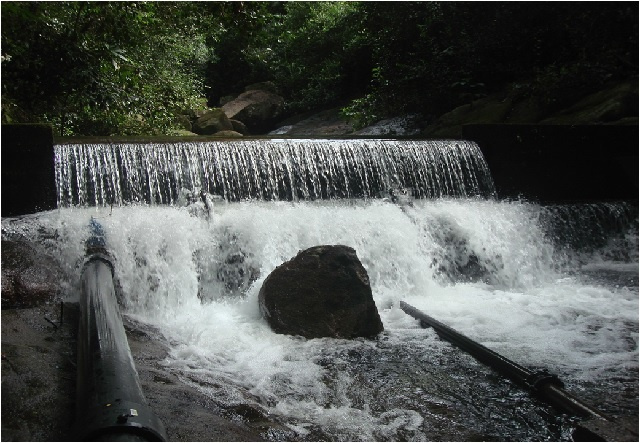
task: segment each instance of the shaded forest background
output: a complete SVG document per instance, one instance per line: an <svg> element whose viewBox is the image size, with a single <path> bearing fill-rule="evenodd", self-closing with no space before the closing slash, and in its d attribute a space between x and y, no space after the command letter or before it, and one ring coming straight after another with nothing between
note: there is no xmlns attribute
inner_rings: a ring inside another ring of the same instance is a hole
<svg viewBox="0 0 640 443"><path fill-rule="evenodd" d="M241 92L247 84L272 80L286 101L286 116L336 106L358 127L385 118L416 112L433 118L452 109L505 88L524 97L534 94L550 108L559 108L609 82L638 78L638 2L3 2L1 3L2 123L45 122L53 125L57 135L148 135L169 134L178 127L176 116L187 110L218 106L224 96Z"/></svg>

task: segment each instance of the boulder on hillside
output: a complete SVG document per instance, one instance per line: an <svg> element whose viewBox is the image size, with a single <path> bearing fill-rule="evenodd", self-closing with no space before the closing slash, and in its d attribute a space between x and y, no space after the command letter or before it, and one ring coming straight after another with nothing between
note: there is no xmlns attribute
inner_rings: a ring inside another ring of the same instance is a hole
<svg viewBox="0 0 640 443"><path fill-rule="evenodd" d="M313 247L301 252L297 256L276 268L265 280L259 293L260 310L273 330L278 333L302 336L308 338L331 337L338 338L373 337L383 331L383 326L372 296L368 275L358 258L354 249L344 245L324 245Z"/></svg>
<svg viewBox="0 0 640 443"><path fill-rule="evenodd" d="M206 112L195 121L192 126L192 131L197 134L202 135L211 135L220 131L233 130L232 124L224 111L220 108L215 108Z"/></svg>
<svg viewBox="0 0 640 443"><path fill-rule="evenodd" d="M169 131L167 135L171 136L186 137L190 137L197 136L198 134L182 129L176 129L178 130L173 130Z"/></svg>
<svg viewBox="0 0 640 443"><path fill-rule="evenodd" d="M192 131L192 124L191 120L188 115L183 114L176 116L176 122L181 130L184 130L190 132Z"/></svg>
<svg viewBox="0 0 640 443"><path fill-rule="evenodd" d="M250 90L241 94L235 99L223 105L222 109L229 118L243 122L251 133L256 134L267 132L278 119L283 111L284 105L284 99L280 96L274 93L262 90Z"/></svg>
<svg viewBox="0 0 640 443"><path fill-rule="evenodd" d="M462 133L462 125L467 124L488 124L506 122L510 111L514 105L514 98L508 94L508 91L501 91L500 93L479 99L467 104L458 107L446 113L428 125L423 135L436 138L460 138Z"/></svg>
<svg viewBox="0 0 640 443"><path fill-rule="evenodd" d="M539 124L543 125L592 124L624 124L628 121L632 124L637 124L638 102L638 87L637 80L612 84L576 100L573 104L554 112L541 96L533 95L525 95L517 89L507 87L499 92L458 107L440 116L428 126L421 135L436 138L462 138L462 126L473 124Z"/></svg>
<svg viewBox="0 0 640 443"><path fill-rule="evenodd" d="M197 109L190 109L182 113L188 118L191 124L195 122L197 119L201 117L206 113L210 111L210 108L199 108Z"/></svg>
<svg viewBox="0 0 640 443"><path fill-rule="evenodd" d="M630 117L637 117L638 113L638 85L637 81L629 81L611 85L607 88L588 95L573 105L542 121L541 124L582 124L587 123L592 124L617 122Z"/></svg>
<svg viewBox="0 0 640 443"><path fill-rule="evenodd" d="M317 112L309 112L288 118L278 124L278 128L269 133L272 135L284 135L325 136L335 136L352 134L354 130L353 126L341 113L341 108L333 108Z"/></svg>
<svg viewBox="0 0 640 443"><path fill-rule="evenodd" d="M245 124L238 120L232 119L229 120L231 121L233 128L233 130L243 135L249 135L249 132Z"/></svg>
<svg viewBox="0 0 640 443"><path fill-rule="evenodd" d="M252 84L249 85L245 87L245 91L257 90L261 90L269 92L276 94L278 93L277 88L273 82L269 81L264 81L266 82L260 82Z"/></svg>
<svg viewBox="0 0 640 443"><path fill-rule="evenodd" d="M219 100L220 106L222 106L232 101L236 98L236 95L228 95L221 97Z"/></svg>
<svg viewBox="0 0 640 443"><path fill-rule="evenodd" d="M224 131L219 131L212 135L215 137L234 138L242 137L244 135L234 130L222 130Z"/></svg>
<svg viewBox="0 0 640 443"><path fill-rule="evenodd" d="M39 251L31 244L25 240L7 240L3 239L1 243L2 275L1 293L2 309L35 307L39 305L54 302L62 290L61 282L64 274L59 264L54 258Z"/></svg>

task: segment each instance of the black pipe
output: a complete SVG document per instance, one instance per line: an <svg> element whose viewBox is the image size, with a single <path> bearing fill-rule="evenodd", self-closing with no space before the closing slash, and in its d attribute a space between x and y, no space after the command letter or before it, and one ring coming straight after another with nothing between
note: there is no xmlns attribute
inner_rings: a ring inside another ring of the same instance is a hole
<svg viewBox="0 0 640 443"><path fill-rule="evenodd" d="M105 248L104 232L99 224L92 219L92 234L86 244L88 257L85 263L81 279L80 315L78 341L77 406L77 441L167 441L166 432L163 425L147 405L130 350L117 301L114 282L114 271L112 261Z"/></svg>
<svg viewBox="0 0 640 443"><path fill-rule="evenodd" d="M490 366L498 372L524 387L532 391L551 404L567 413L588 418L596 418L608 421L613 421L608 416L594 408L583 403L563 389L563 383L555 376L545 370L534 372L527 369L474 341L401 300L400 306L406 313L419 320L422 327L431 327L437 332L439 336L472 355L480 361Z"/></svg>
<svg viewBox="0 0 640 443"><path fill-rule="evenodd" d="M419 320L423 328L432 327L440 337L472 355L479 360L515 382L532 391L538 396L558 409L571 415L583 417L584 421L576 425L572 435L574 441L638 441L637 417L615 421L600 411L584 403L563 389L563 383L555 376L545 370L534 372L527 369L491 350L438 321L401 300L400 306L406 313Z"/></svg>

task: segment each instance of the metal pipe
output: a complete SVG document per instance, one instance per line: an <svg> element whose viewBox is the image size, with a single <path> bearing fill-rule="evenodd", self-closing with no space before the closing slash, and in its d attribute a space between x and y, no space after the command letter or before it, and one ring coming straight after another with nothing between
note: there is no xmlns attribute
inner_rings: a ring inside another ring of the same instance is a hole
<svg viewBox="0 0 640 443"><path fill-rule="evenodd" d="M583 403L563 389L563 383L555 376L545 370L535 372L527 369L474 341L401 300L400 306L406 313L419 320L422 327L432 327L440 337L472 355L480 361L490 366L498 372L535 393L546 401L565 412L574 415L590 418L596 418L608 421L613 420L600 411Z"/></svg>
<svg viewBox="0 0 640 443"><path fill-rule="evenodd" d="M99 224L92 219L92 235L86 245L88 254L81 277L80 317L78 339L77 408L77 436L79 441L167 441L166 432L163 425L147 405L130 350L117 301L114 283L114 272L111 258L105 250L104 233Z"/></svg>

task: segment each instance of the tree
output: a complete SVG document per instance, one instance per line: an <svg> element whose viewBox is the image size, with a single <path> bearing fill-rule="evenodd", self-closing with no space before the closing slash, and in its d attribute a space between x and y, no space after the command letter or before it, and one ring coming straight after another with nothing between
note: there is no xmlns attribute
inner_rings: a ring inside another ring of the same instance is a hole
<svg viewBox="0 0 640 443"><path fill-rule="evenodd" d="M21 120L37 120L52 123L59 134L108 135L115 134L164 133L171 127L177 110L192 107L202 102L203 90L202 74L209 52L194 16L199 10L189 3L115 2L2 2L2 70L3 122L18 116Z"/></svg>
<svg viewBox="0 0 640 443"><path fill-rule="evenodd" d="M361 31L358 13L360 6L359 2L231 2L231 4L221 3L217 17L222 22L223 32L218 34L214 47L215 61L209 65L207 80L213 90L209 101L215 104L225 94L241 92L243 87L252 82L270 80L274 81L287 99L289 113L299 112L336 103L357 95L368 86L371 68L366 36Z"/></svg>
<svg viewBox="0 0 640 443"><path fill-rule="evenodd" d="M627 2L134 2L2 2L2 119L6 121L41 121L53 123L60 135L94 135L171 133L175 115L188 108L219 104L222 96L240 93L248 84L271 79L286 99L290 114L331 106L343 106L344 113L362 125L387 117L413 112L436 116L479 97L517 85L519 93L534 95L558 108L601 86L603 82L637 76L638 28L638 4Z"/></svg>
<svg viewBox="0 0 640 443"><path fill-rule="evenodd" d="M362 31L359 14L361 4L357 2L291 2L287 4L280 20L275 21L273 28L268 61L270 71L290 100L290 107L296 111L305 111L316 107L329 105L354 96L366 88L370 73L370 66L367 37Z"/></svg>
<svg viewBox="0 0 640 443"><path fill-rule="evenodd" d="M345 109L346 113L368 123L372 117L378 118L410 112L438 115L470 100L501 89L517 81L525 94L546 95L558 105L574 100L609 80L637 75L638 27L638 5L632 3L602 2L364 2L361 6L365 34L371 46L373 61L371 89L366 96L354 101Z"/></svg>

